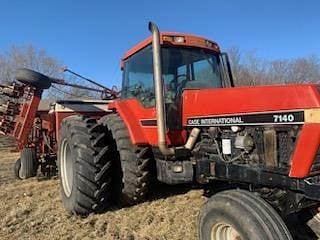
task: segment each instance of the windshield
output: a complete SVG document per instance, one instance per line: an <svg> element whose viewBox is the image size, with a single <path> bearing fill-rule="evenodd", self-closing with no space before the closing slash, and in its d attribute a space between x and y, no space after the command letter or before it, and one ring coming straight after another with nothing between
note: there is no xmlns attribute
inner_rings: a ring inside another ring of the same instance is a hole
<svg viewBox="0 0 320 240"><path fill-rule="evenodd" d="M204 88L217 88L222 87L222 80L221 80L219 55L199 48L185 48L163 47L162 50L162 71L165 87L164 86L166 103L171 103L181 96L183 90L187 88L191 89ZM148 46L127 60L124 67L124 78L122 92L122 98L130 98L134 97L139 99L144 106L155 106L155 101L153 75L152 47Z"/></svg>

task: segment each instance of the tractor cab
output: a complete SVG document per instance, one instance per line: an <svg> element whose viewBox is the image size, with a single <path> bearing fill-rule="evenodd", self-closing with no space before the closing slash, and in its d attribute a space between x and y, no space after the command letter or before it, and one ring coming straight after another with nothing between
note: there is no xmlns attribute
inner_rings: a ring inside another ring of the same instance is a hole
<svg viewBox="0 0 320 240"><path fill-rule="evenodd" d="M163 86L166 104L179 104L184 89L218 88L232 86L232 78L226 54L220 52L219 46L214 42L196 36L178 33L161 33L160 36ZM153 55L151 42L151 38L147 38L146 40L140 43L126 54L122 59L123 81L121 98L126 99L137 98L144 107L155 107L155 94L153 60Z"/></svg>
<svg viewBox="0 0 320 240"><path fill-rule="evenodd" d="M163 96L167 126L169 130L182 130L182 94L185 89L206 89L219 88L233 86L232 76L227 55L221 52L217 43L197 36L179 33L160 33L160 44L161 48L159 52L161 59L161 64ZM151 108L156 106L156 102L154 74L152 38L148 38L126 53L122 60L123 80L121 97L124 99L137 99L144 108Z"/></svg>

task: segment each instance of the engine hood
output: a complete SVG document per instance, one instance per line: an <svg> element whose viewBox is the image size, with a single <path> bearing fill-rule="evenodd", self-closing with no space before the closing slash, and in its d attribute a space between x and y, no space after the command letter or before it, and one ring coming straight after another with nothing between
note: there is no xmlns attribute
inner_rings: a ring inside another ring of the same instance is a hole
<svg viewBox="0 0 320 240"><path fill-rule="evenodd" d="M269 112L279 112L302 111L308 109L320 108L320 102L319 85L311 84L301 84L297 85L277 85L267 86L245 87L226 88L216 89L186 89L183 94L183 124L188 126L188 120L193 119L197 117L201 118L211 116L230 116L254 114L265 114Z"/></svg>

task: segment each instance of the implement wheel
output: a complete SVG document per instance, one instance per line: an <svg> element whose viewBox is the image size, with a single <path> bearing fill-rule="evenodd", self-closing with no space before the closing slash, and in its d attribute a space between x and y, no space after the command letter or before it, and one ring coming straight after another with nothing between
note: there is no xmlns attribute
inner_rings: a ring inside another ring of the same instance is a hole
<svg viewBox="0 0 320 240"><path fill-rule="evenodd" d="M36 154L34 148L24 148L21 153L21 155L19 159L15 162L14 169L14 173L16 178L19 179L25 179L36 176L38 167L38 163L36 158Z"/></svg>
<svg viewBox="0 0 320 240"><path fill-rule="evenodd" d="M52 82L51 81L49 77L45 75L35 71L25 68L20 68L16 70L16 79L21 82L28 85L31 85L39 89L46 89L50 88Z"/></svg>
<svg viewBox="0 0 320 240"><path fill-rule="evenodd" d="M239 190L227 190L219 193L210 198L204 206L202 207L199 218L199 236L200 240L262 240L271 240L275 239L280 240L287 240L292 239L292 237L284 222L274 209L261 198L247 191Z"/></svg>

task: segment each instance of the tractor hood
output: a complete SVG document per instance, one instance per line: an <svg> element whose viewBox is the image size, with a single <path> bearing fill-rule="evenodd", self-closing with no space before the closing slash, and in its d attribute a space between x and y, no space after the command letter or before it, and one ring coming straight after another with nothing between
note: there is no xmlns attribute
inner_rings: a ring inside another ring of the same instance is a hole
<svg viewBox="0 0 320 240"><path fill-rule="evenodd" d="M183 94L183 126L206 126L235 125L248 124L253 125L283 123L303 123L306 117L306 113L310 113L315 114L314 108L320 108L320 102L319 85L311 84L302 84L298 85L279 85L251 87L241 87L218 89L186 89ZM318 110L316 116L310 116L314 119L320 116Z"/></svg>

